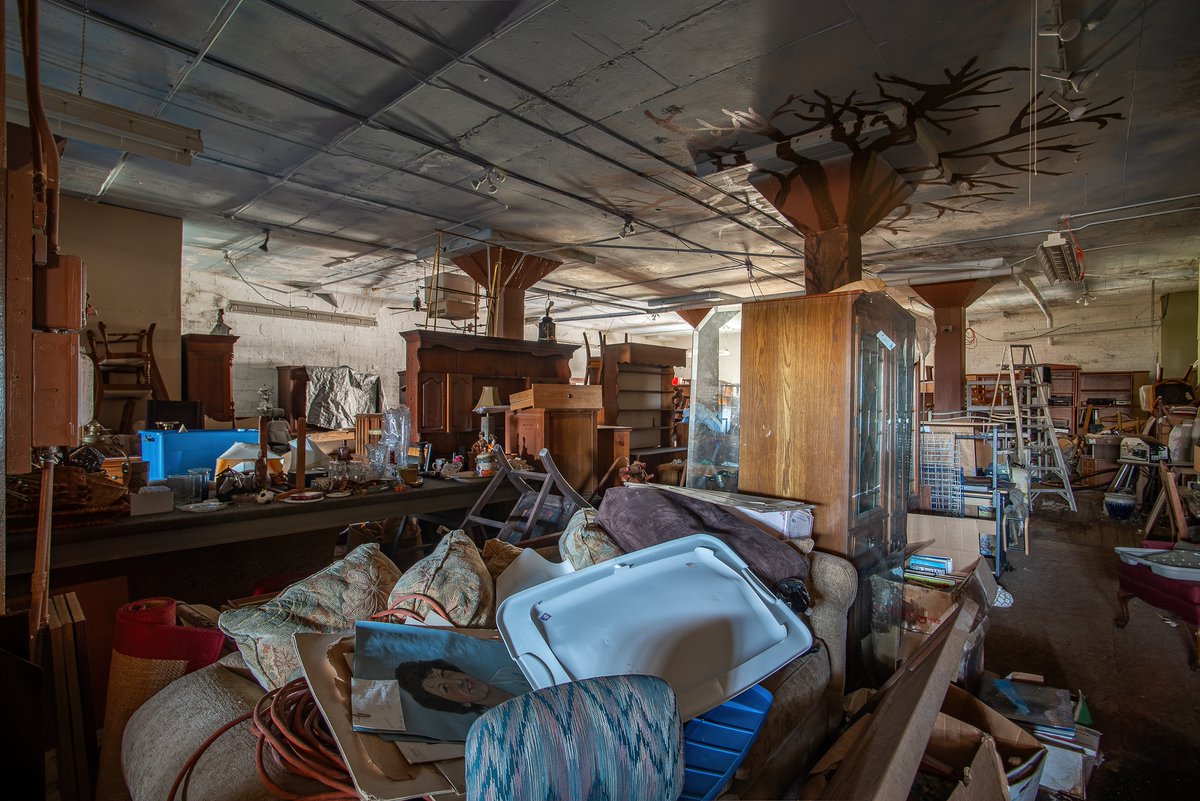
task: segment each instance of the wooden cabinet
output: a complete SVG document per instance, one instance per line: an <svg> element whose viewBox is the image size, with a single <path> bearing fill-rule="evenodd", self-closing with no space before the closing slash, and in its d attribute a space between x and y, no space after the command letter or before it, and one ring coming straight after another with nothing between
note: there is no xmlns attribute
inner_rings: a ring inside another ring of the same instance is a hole
<svg viewBox="0 0 1200 801"><path fill-rule="evenodd" d="M525 390L533 383L567 383L570 378L570 357L579 346L549 342L536 342L423 330L402 332L406 345L406 364L401 376L404 388L403 396L414 421L414 439L430 442L436 455L444 456L468 450L478 435L482 420L472 410L484 386L495 386L504 403L513 392Z"/></svg>
<svg viewBox="0 0 1200 801"><path fill-rule="evenodd" d="M189 334L181 337L182 345L182 388L185 401L202 401L204 414L212 419L222 421L232 421L235 415L232 382L232 367L237 336Z"/></svg>
<svg viewBox="0 0 1200 801"><path fill-rule="evenodd" d="M79 407L79 335L75 333L58 333L34 331L32 335L34 368L32 384L32 446L37 447L60 445L76 446L79 441L78 421Z"/></svg>
<svg viewBox="0 0 1200 801"><path fill-rule="evenodd" d="M551 410L536 408L505 412L505 449L507 453L521 456L536 465L541 448L547 449L561 473L570 485L586 497L594 487L596 479L595 472L597 445L597 412L593 410Z"/></svg>
<svg viewBox="0 0 1200 801"><path fill-rule="evenodd" d="M883 293L845 293L745 304L742 312L741 383L748 388L741 398L739 491L802 500L816 504L814 531L817 547L854 558L874 548L884 555L904 550L908 491L911 477L914 318Z"/></svg>
<svg viewBox="0 0 1200 801"><path fill-rule="evenodd" d="M623 458L627 464L630 457L630 444L629 440L631 428L624 426L599 425L597 429L597 448L595 462L595 475L598 482L619 458ZM614 471L608 482L608 486L615 486L619 484L618 472Z"/></svg>

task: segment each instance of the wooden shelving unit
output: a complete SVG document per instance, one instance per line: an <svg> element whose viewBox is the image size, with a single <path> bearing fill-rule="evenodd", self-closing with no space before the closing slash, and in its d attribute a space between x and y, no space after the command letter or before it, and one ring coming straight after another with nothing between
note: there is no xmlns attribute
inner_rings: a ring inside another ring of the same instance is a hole
<svg viewBox="0 0 1200 801"><path fill-rule="evenodd" d="M674 368L686 364L686 352L682 349L636 343L605 344L602 370L605 425L629 426L629 447L632 458L653 457L655 462L668 461L687 450L672 443L671 433L676 423L676 410L672 401Z"/></svg>
<svg viewBox="0 0 1200 801"><path fill-rule="evenodd" d="M1078 374L1077 409L1076 420L1078 434L1087 433L1089 421L1088 409L1098 412L1100 423L1105 426L1115 425L1121 419L1143 418L1145 414L1139 407L1138 393L1141 386L1150 383L1149 371L1082 371Z"/></svg>

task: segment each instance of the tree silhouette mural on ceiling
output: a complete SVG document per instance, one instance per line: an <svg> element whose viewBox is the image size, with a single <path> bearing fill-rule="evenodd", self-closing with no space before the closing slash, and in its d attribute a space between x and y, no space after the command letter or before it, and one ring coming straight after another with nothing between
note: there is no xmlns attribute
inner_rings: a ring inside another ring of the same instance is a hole
<svg viewBox="0 0 1200 801"><path fill-rule="evenodd" d="M798 180L814 191L805 176L817 175L820 162L791 149L791 139L823 130L852 157L915 147L925 131L947 143L937 145L937 164L913 163L896 165L896 172L914 187L948 185L956 190L935 200L912 200L902 203L877 226L896 234L912 219L915 205L933 211L935 219L951 213L978 213L978 203L997 202L1018 190L1017 178L1031 173L1054 176L1065 174L1060 156L1075 156L1094 142L1077 138L1082 126L1099 130L1124 116L1112 109L1122 98L1091 106L1077 121L1039 91L992 134L968 140L954 134L962 122L1003 107L992 99L1015 91L1009 77L1028 71L1022 67L979 68L977 56L956 70L944 69L942 82L927 82L876 73L874 94L855 91L841 98L817 90L790 96L766 116L754 110L721 110L728 118L726 125L697 120L700 127L689 129L677 122L682 110L667 108L661 117L645 112L656 124L684 138L697 164L711 162L718 171L751 163L747 153L762 140L776 143L775 154L786 167L761 170L774 175L785 189ZM956 172L952 165L978 165L965 172Z"/></svg>

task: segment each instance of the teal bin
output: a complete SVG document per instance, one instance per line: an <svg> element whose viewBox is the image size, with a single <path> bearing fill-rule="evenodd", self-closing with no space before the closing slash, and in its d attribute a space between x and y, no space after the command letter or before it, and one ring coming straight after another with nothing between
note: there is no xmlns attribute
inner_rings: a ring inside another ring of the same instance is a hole
<svg viewBox="0 0 1200 801"><path fill-rule="evenodd" d="M254 429L234 429L230 430L171 431L149 430L139 431L142 459L149 464L149 480L164 480L170 475L186 473L189 468L202 467L214 469L218 457L236 442L258 443L258 431Z"/></svg>

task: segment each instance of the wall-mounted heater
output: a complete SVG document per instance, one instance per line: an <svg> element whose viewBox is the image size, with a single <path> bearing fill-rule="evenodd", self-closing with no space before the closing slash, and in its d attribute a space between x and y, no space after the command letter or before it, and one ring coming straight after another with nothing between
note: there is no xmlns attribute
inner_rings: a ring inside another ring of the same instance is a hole
<svg viewBox="0 0 1200 801"><path fill-rule="evenodd" d="M1073 241L1066 238L1058 231L1049 235L1045 241L1037 247L1037 256L1050 283L1062 282L1078 282L1081 278L1081 260L1082 252Z"/></svg>

